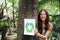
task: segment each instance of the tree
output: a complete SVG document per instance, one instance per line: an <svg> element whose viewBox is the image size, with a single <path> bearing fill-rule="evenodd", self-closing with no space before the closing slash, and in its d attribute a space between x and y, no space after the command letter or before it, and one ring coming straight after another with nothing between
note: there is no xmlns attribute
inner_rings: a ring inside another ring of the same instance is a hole
<svg viewBox="0 0 60 40"><path fill-rule="evenodd" d="M33 18L37 20L37 15L38 11L37 13L38 5L38 0L19 0L19 8L18 17L17 26L18 24L17 29L17 40L22 40L24 38L25 39L23 34L24 30L24 18L29 18L27 19L32 18ZM28 39L33 40L32 37L28 36L25 38L30 38L25 40L30 40Z"/></svg>

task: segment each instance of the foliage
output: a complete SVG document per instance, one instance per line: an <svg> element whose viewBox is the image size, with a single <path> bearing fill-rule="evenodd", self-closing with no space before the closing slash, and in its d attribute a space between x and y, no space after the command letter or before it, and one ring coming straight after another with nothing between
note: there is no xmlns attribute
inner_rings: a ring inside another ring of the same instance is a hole
<svg viewBox="0 0 60 40"><path fill-rule="evenodd" d="M45 0L41 0L43 1L40 1L38 6L40 11L42 9L47 9L49 13L53 14L57 14L57 13L59 9L59 0L47 0L49 1Z"/></svg>

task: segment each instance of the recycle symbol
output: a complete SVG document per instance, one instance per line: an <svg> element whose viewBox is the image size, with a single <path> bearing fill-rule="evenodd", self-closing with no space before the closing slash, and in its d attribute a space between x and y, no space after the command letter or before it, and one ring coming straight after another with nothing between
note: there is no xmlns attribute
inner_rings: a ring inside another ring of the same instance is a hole
<svg viewBox="0 0 60 40"><path fill-rule="evenodd" d="M28 32L32 32L32 31L34 28L34 24L32 23L26 23L26 31Z"/></svg>

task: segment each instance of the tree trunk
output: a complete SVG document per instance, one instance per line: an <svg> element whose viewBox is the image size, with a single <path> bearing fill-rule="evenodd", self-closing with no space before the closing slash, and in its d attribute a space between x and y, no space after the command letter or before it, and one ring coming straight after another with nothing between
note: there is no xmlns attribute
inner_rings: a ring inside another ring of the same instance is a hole
<svg viewBox="0 0 60 40"><path fill-rule="evenodd" d="M32 18L37 19L37 14L38 4L38 0L19 0L19 8L18 19L17 26L18 24L17 29L17 40L33 40L33 37L31 36L24 36L24 33L23 35L24 31L24 19L26 18L30 19L28 18Z"/></svg>

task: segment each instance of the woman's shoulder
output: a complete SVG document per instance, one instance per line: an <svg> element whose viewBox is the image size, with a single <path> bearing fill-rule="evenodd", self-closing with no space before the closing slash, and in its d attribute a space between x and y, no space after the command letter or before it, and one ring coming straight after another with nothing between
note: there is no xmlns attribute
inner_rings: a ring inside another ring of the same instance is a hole
<svg viewBox="0 0 60 40"><path fill-rule="evenodd" d="M53 25L50 21L49 24L49 29L53 29Z"/></svg>
<svg viewBox="0 0 60 40"><path fill-rule="evenodd" d="M49 23L50 24L48 25L53 27L53 25L50 21Z"/></svg>

